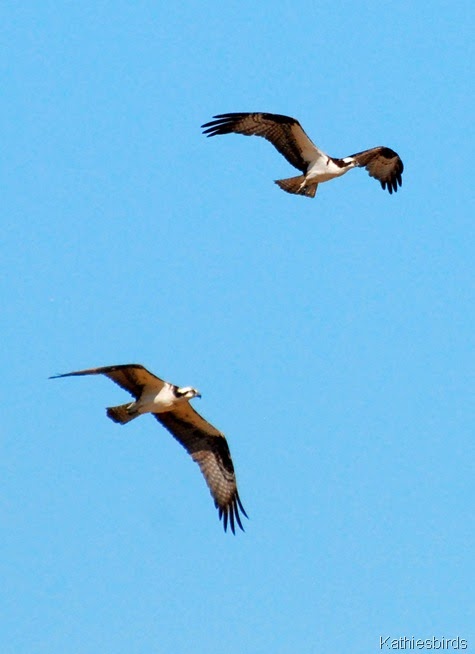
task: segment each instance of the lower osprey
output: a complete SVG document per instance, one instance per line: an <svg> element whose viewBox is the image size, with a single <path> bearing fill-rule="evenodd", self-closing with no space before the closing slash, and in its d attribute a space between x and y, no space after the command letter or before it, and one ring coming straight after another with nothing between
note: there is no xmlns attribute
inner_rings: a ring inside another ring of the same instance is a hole
<svg viewBox="0 0 475 654"><path fill-rule="evenodd" d="M219 512L219 518L223 520L225 532L229 521L233 533L235 533L235 520L243 532L239 509L247 517L238 494L233 464L227 442L223 434L215 428L193 409L188 400L201 396L198 391L191 387L178 387L157 377L140 364L126 364L113 366L94 368L58 375L51 378L104 374L134 397L135 401L117 406L107 408L107 416L115 422L125 424L143 414L150 413L163 425L188 452L200 467Z"/></svg>
<svg viewBox="0 0 475 654"><path fill-rule="evenodd" d="M388 147L380 146L357 153L341 159L330 157L314 145L296 119L288 116L268 113L227 113L214 116L213 120L201 126L208 137L231 133L260 136L271 142L287 161L304 174L298 176L274 181L279 187L288 193L314 197L319 183L328 181L344 174L354 167L365 167L370 176L379 180L383 189L387 189L390 194L397 192L398 186L402 186L403 163L397 153Z"/></svg>

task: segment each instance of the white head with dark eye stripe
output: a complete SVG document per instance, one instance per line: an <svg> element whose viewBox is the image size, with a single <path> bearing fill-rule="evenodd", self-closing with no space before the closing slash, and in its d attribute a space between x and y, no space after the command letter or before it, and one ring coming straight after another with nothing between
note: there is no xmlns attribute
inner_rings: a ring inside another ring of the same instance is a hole
<svg viewBox="0 0 475 654"><path fill-rule="evenodd" d="M182 399L189 400L193 399L195 396L201 398L201 395L198 390L192 387L188 386L187 387L175 388L175 394L178 399Z"/></svg>

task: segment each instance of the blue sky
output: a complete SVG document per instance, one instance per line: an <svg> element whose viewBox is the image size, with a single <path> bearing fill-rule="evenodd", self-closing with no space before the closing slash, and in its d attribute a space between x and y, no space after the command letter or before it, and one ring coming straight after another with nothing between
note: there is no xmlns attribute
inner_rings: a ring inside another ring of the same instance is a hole
<svg viewBox="0 0 475 654"><path fill-rule="evenodd" d="M2 236L0 243L4 388L1 439L1 612L2 654L74 654L211 653L378 652L380 637L462 637L475 647L474 556L474 223L471 154L473 150L473 4L468 2L332 3L50 2L2 3ZM202 391L194 406L227 435L236 467L241 497L250 517L244 534L224 534L197 466L150 416L121 427L106 419L104 408L128 397L102 377L48 381L48 376L89 366L141 362L161 377ZM204 139L199 126L218 112L258 110L297 116L315 143L335 157L381 144L399 151L405 165L402 190L391 197L361 170L321 186L314 200L286 195L272 181L297 173L266 141L235 136Z"/></svg>

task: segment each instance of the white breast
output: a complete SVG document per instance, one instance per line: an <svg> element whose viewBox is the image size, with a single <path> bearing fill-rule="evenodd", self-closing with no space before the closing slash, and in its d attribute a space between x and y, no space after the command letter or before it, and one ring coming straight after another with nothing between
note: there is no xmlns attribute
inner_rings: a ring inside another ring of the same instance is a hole
<svg viewBox="0 0 475 654"><path fill-rule="evenodd" d="M355 164L352 158L347 158L342 160L348 165L342 166L337 165L330 157L325 155L318 158L310 165L306 177L308 181L324 182L340 176L344 174L349 170L354 167Z"/></svg>
<svg viewBox="0 0 475 654"><path fill-rule="evenodd" d="M180 400L174 395L173 388L170 384L165 384L157 393L157 389L149 389L145 388L143 393L137 404L138 413L145 413L149 412L158 413L171 410Z"/></svg>

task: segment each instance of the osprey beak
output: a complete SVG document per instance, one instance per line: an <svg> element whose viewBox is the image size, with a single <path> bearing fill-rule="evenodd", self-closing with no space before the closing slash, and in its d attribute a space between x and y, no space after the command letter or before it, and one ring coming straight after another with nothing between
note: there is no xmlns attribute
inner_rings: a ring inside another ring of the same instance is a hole
<svg viewBox="0 0 475 654"><path fill-rule="evenodd" d="M197 397L201 399L202 396L201 393L196 393L198 394L194 397Z"/></svg>

